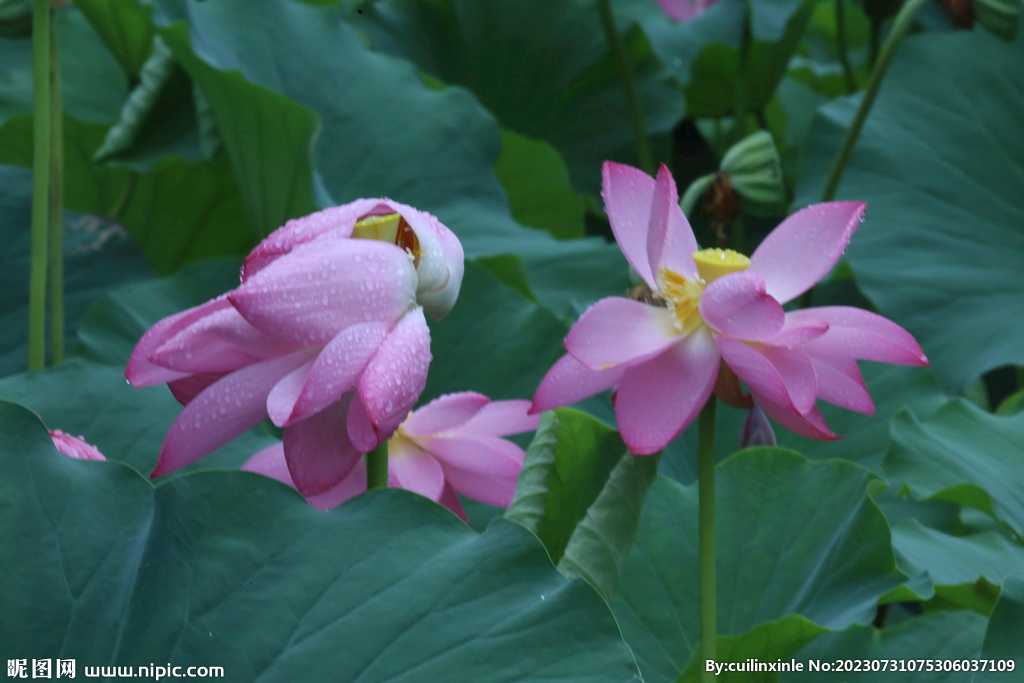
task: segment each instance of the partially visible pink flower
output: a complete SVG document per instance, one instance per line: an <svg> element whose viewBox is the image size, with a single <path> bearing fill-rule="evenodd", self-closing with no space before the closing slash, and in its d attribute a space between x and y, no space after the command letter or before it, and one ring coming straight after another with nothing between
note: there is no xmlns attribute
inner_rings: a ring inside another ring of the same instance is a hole
<svg viewBox="0 0 1024 683"><path fill-rule="evenodd" d="M57 450L64 455L71 458L83 460L106 461L105 456L94 446L86 442L82 436L76 437L59 430L49 430L49 434Z"/></svg>
<svg viewBox="0 0 1024 683"><path fill-rule="evenodd" d="M754 400L775 420L798 434L817 439L836 439L815 404L818 398L858 412L872 413L874 406L855 360L860 359L908 365L927 365L927 359L912 336L893 322L864 310L848 307L823 307L784 312L781 305L801 295L829 272L841 255L864 215L864 203L834 202L810 206L790 216L763 240L750 258L728 250L698 248L693 232L678 204L676 186L668 169L662 165L656 180L634 168L608 162L603 167L603 196L613 231L626 259L651 290L642 298L654 304L617 297L603 299L584 312L564 340L568 353L551 368L535 394L533 413L569 404L613 387L617 421L622 437L633 453L650 454L662 449L694 419L713 391L726 402L744 404L738 380L745 381Z"/></svg>
<svg viewBox="0 0 1024 683"><path fill-rule="evenodd" d="M178 469L210 453L268 417L284 431L284 451L290 475L301 492L313 496L336 486L360 460L359 456L389 438L414 405L424 387L430 360L430 336L423 309L440 319L454 306L463 274L463 249L453 234L429 214L387 199L363 199L288 222L261 242L246 259L239 287L212 301L161 320L140 339L125 374L134 387L166 383L184 408L165 438L153 477Z"/></svg>
<svg viewBox="0 0 1024 683"><path fill-rule="evenodd" d="M657 0L658 4L666 15L673 20L677 22L687 22L704 12L704 11L718 0Z"/></svg>
<svg viewBox="0 0 1024 683"><path fill-rule="evenodd" d="M409 414L388 442L389 460L389 486L411 490L442 504L464 517L456 492L488 504L507 507L512 499L525 454L519 446L500 437L536 429L540 417L528 415L529 402L517 400L491 401L485 396L471 391L443 396ZM365 462L361 459L334 488L318 495L306 495L309 502L318 509L332 508L366 490ZM283 445L277 444L257 453L242 466L243 470L258 472L294 486L286 466Z"/></svg>

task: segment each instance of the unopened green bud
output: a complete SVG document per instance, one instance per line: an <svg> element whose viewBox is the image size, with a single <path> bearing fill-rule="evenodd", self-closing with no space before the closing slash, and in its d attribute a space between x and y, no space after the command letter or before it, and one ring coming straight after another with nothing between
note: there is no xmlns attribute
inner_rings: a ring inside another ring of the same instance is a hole
<svg viewBox="0 0 1024 683"><path fill-rule="evenodd" d="M742 198L744 208L750 213L756 215L773 215L784 211L787 201L780 158L771 135L766 131L759 131L746 137L731 147L722 159L720 169L728 175L733 190Z"/></svg>
<svg viewBox="0 0 1024 683"><path fill-rule="evenodd" d="M1022 0L974 0L974 11L978 22L982 24L987 30L1004 41L1010 42L1014 40L1018 29Z"/></svg>

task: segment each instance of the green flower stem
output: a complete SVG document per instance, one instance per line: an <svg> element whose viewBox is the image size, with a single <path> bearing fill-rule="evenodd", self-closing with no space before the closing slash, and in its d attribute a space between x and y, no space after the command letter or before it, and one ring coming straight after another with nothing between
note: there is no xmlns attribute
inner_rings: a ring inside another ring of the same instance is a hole
<svg viewBox="0 0 1024 683"><path fill-rule="evenodd" d="M746 137L748 105L747 98L746 76L749 68L751 41L750 11L747 7L744 15L739 52L739 67L735 85L733 112L733 127L730 138L733 142L741 140Z"/></svg>
<svg viewBox="0 0 1024 683"><path fill-rule="evenodd" d="M33 92L34 96L33 183L30 289L29 294L28 367L33 370L43 369L45 365L45 318L46 308L48 217L51 153L50 146L51 124L50 84L50 56L51 20L49 0L34 0L34 9L32 35L33 49Z"/></svg>
<svg viewBox="0 0 1024 683"><path fill-rule="evenodd" d="M51 39L50 62L51 159L49 201L49 250L48 257L50 324L50 361L53 366L64 360L64 287L63 248L63 140L61 83L56 26L51 24Z"/></svg>
<svg viewBox="0 0 1024 683"><path fill-rule="evenodd" d="M928 0L907 0L900 10L874 64L868 85L852 122L832 163L821 201L830 201L834 198L840 179L876 97L889 66L903 38L909 29L917 12Z"/></svg>
<svg viewBox="0 0 1024 683"><path fill-rule="evenodd" d="M716 398L712 395L700 413L698 428L698 453L699 539L700 642L701 652L701 683L712 683L715 679L714 673L706 670L705 661L716 659L717 632L716 599L715 523L714 516L715 493L714 488L714 441Z"/></svg>
<svg viewBox="0 0 1024 683"><path fill-rule="evenodd" d="M602 27L612 52L622 87L633 132L637 155L640 166L647 173L653 175L655 170L650 144L646 131L643 112L636 85L633 68L628 53L616 28L611 7L610 0L597 0L597 7Z"/></svg>
<svg viewBox="0 0 1024 683"><path fill-rule="evenodd" d="M844 0L835 0L836 24L837 46L839 59L841 64L848 92L848 94L853 94L857 90L855 77L848 57L847 34L845 16L845 5Z"/></svg>
<svg viewBox="0 0 1024 683"><path fill-rule="evenodd" d="M388 488L388 441L383 441L377 448L366 454L367 490Z"/></svg>

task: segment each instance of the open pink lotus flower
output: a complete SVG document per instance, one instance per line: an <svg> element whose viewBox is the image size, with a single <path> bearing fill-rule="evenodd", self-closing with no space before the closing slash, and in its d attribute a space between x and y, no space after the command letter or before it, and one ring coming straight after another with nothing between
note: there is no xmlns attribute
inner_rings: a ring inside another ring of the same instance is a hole
<svg viewBox="0 0 1024 683"><path fill-rule="evenodd" d="M702 13L717 0L657 0L658 4L666 15L673 20L677 22L685 22L689 21Z"/></svg>
<svg viewBox="0 0 1024 683"><path fill-rule="evenodd" d="M76 437L59 430L49 430L49 434L57 450L64 455L71 458L83 460L106 461L105 456L94 446L86 442L83 437Z"/></svg>
<svg viewBox="0 0 1024 683"><path fill-rule="evenodd" d="M291 221L261 242L244 262L241 286L218 298L157 322L139 341L128 364L125 376L135 387L166 383L185 408L167 432L153 478L194 462L269 417L284 430L284 452L292 479L305 495L319 494L338 484L366 453L390 436L415 403L425 385L430 359L430 336L423 309L439 319L455 304L463 274L463 251L455 235L431 215L387 199L363 199Z"/></svg>
<svg viewBox="0 0 1024 683"><path fill-rule="evenodd" d="M609 162L603 166L603 196L614 234L628 262L650 288L640 298L652 303L617 297L603 299L584 312L564 340L568 353L551 368L537 390L531 410L537 412L569 404L615 386L616 419L624 441L635 454L651 454L663 448L692 421L713 392L734 406L746 404L736 377L746 383L752 396L768 415L798 434L821 440L836 439L816 406L816 398L862 413L873 413L874 406L855 360L859 359L909 365L927 365L927 359L912 336L893 322L862 309L824 306L785 313L781 305L804 293L833 268L863 217L864 203L832 202L810 206L788 217L763 241L750 258L728 250L699 249L690 225L679 207L676 186L668 169L662 165L656 180L634 168Z"/></svg>
<svg viewBox="0 0 1024 683"><path fill-rule="evenodd" d="M461 517L465 517L456 493L493 505L507 507L511 501L525 454L517 445L500 437L536 429L540 417L528 414L530 402L517 400L491 401L485 396L471 391L443 396L412 412L389 440L389 486L411 490L446 506ZM331 489L321 494L306 497L316 509L331 509L367 490L365 463L360 459L350 473ZM242 466L243 470L257 472L294 486L286 461L283 443L259 451Z"/></svg>

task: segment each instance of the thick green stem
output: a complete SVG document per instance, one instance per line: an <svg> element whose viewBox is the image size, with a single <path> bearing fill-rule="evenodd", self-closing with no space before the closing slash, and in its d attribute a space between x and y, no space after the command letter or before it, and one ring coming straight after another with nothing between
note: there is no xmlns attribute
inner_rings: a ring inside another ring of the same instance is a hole
<svg viewBox="0 0 1024 683"><path fill-rule="evenodd" d="M47 272L47 255L50 166L51 161L50 140L51 131L50 78L50 54L51 20L49 0L34 0L34 9L32 35L33 47L33 89L34 99L33 162L33 187L30 284L29 298L28 367L33 370L43 369L45 365L45 326Z"/></svg>
<svg viewBox="0 0 1024 683"><path fill-rule="evenodd" d="M715 426L716 398L712 395L700 413L698 429L698 453L699 541L700 644L701 650L701 678L703 683L712 683L715 679L714 672L707 672L706 661L716 660L717 630L716 607L716 571L715 548L714 434Z"/></svg>
<svg viewBox="0 0 1024 683"><path fill-rule="evenodd" d="M620 80L634 136L634 141L639 164L644 171L653 175L655 170L650 144L646 131L643 111L636 86L633 67L625 46L616 28L611 6L610 0L597 0L597 8L604 33L611 49Z"/></svg>
<svg viewBox="0 0 1024 683"><path fill-rule="evenodd" d="M367 490L387 488L388 484L388 442L384 441L374 450L365 454L367 477Z"/></svg>
<svg viewBox="0 0 1024 683"><path fill-rule="evenodd" d="M833 200L843 172L848 162L860 133L873 104L889 66L903 38L910 27L917 12L928 0L907 0L896 17L891 30L885 40L873 69L865 92L851 124L832 163L822 197L822 201Z"/></svg>
<svg viewBox="0 0 1024 683"><path fill-rule="evenodd" d="M849 60L847 42L847 36L845 16L845 5L844 0L835 0L837 46L839 59L842 67L847 88L848 94L853 94L857 90L854 74Z"/></svg>
<svg viewBox="0 0 1024 683"><path fill-rule="evenodd" d="M730 140L735 141L743 139L746 135L748 109L746 79L749 67L751 38L750 13L748 8L745 13L741 36L739 56L739 67L735 85L733 113L733 127Z"/></svg>
<svg viewBox="0 0 1024 683"><path fill-rule="evenodd" d="M50 364L56 365L62 362L64 357L64 318L63 217L63 140L61 83L56 28L52 23L51 40L50 82L51 126L51 159L49 201L49 250L48 257L50 324Z"/></svg>

